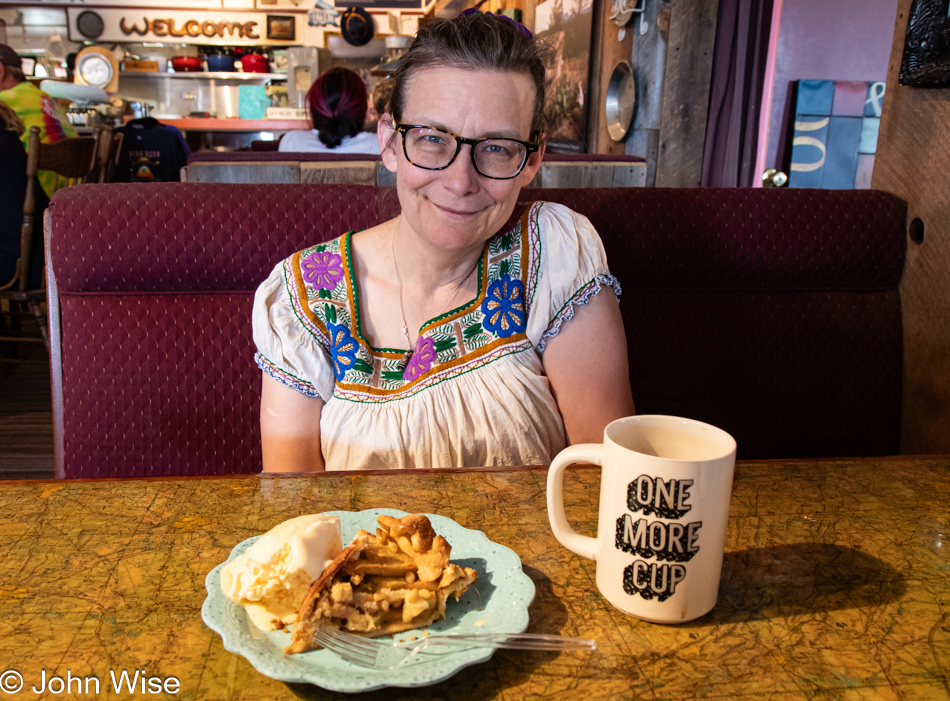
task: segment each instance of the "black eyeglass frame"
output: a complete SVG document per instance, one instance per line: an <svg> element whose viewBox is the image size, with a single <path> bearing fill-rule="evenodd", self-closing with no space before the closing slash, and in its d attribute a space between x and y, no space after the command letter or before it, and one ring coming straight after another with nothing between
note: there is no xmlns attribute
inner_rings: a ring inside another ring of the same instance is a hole
<svg viewBox="0 0 950 701"><path fill-rule="evenodd" d="M427 170L443 170L452 165L460 152L463 145L467 144L471 146L471 158L473 166L478 174L489 179L503 180L512 179L521 174L531 154L539 151L540 145L537 141L529 142L507 137L488 137L476 139L462 137L447 130L425 125L394 124L394 130L402 135L403 151L408 162L417 167ZM406 142L406 135L408 131L413 129L428 129L444 133L453 137L457 143L456 151L446 165L439 167L428 167L417 164L409 157ZM478 166L475 157L475 148L479 143L498 140L508 141L520 144L526 149L524 157L518 169L513 175L505 177L491 176L482 172Z"/></svg>

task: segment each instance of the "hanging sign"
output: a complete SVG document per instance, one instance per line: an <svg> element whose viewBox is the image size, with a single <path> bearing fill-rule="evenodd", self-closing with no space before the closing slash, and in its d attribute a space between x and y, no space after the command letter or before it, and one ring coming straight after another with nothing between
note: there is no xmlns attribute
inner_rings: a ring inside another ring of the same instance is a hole
<svg viewBox="0 0 950 701"><path fill-rule="evenodd" d="M324 0L316 0L315 8L308 13L308 25L312 27L334 26L338 26L339 22L340 13L336 11L332 4Z"/></svg>
<svg viewBox="0 0 950 701"><path fill-rule="evenodd" d="M293 44L302 38L307 19L305 14L273 16L257 12L215 12L153 9L67 8L70 41L79 42L89 40L78 21L80 13L95 12L101 20L101 30L95 40L99 42L169 42L206 45L246 45Z"/></svg>

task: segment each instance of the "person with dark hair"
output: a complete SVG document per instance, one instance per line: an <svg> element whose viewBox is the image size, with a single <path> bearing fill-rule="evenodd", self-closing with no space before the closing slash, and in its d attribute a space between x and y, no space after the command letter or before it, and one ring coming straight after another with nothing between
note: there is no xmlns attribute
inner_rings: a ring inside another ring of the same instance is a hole
<svg viewBox="0 0 950 701"><path fill-rule="evenodd" d="M375 134L363 131L367 108L367 88L359 75L348 69L337 66L320 75L312 85L307 95L313 126L313 130L288 132L280 141L279 152L319 152L379 154L379 144Z"/></svg>
<svg viewBox="0 0 950 701"><path fill-rule="evenodd" d="M4 102L0 101L0 170L0 288L9 283L16 273L16 265L21 256L21 233L27 181L26 170L27 156L20 139L26 130L25 126L13 110ZM41 285L44 265L42 229L38 235L34 232L30 257L30 269L28 275L28 286L35 289ZM42 221L43 212L48 205L48 199L41 188L35 188L35 221Z"/></svg>
<svg viewBox="0 0 950 701"><path fill-rule="evenodd" d="M29 129L33 126L40 127L40 138L43 143L52 143L76 136L75 130L68 122L62 110L50 96L28 81L22 69L22 59L12 48L4 44L0 44L0 99L8 104L27 128L21 138L24 148L28 148ZM56 175L48 171L40 171L38 178L47 196L51 196L56 188Z"/></svg>
<svg viewBox="0 0 950 701"><path fill-rule="evenodd" d="M383 164L395 174L400 214L376 226L308 247L279 263L255 295L253 319L257 363L263 372L261 423L264 472L547 464L567 443L600 442L608 422L634 413L624 331L617 301L620 286L610 273L600 238L587 218L553 202L531 202L514 216L521 190L539 170L545 147L543 49L526 28L503 16L476 12L422 26L394 72L390 110L380 121L378 135Z"/></svg>

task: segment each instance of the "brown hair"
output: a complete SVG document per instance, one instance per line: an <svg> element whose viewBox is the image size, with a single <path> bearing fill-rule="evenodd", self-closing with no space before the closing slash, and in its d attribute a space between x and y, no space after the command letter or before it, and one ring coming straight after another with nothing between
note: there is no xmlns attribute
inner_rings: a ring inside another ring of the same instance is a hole
<svg viewBox="0 0 950 701"><path fill-rule="evenodd" d="M393 90L393 80L388 77L379 81L372 90L371 99L373 106L379 118L388 111Z"/></svg>
<svg viewBox="0 0 950 701"><path fill-rule="evenodd" d="M25 132L25 126L18 116L11 107L4 102L0 100L0 123L2 123L4 130L13 132L20 136Z"/></svg>
<svg viewBox="0 0 950 701"><path fill-rule="evenodd" d="M390 111L395 121L399 123L405 104L408 79L418 70L433 67L448 67L480 71L512 72L525 74L532 78L536 91L531 127L532 136L544 132L545 72L543 58L547 52L547 47L536 39L525 29L503 16L478 13L467 15L460 15L452 19L438 18L419 29L411 45L401 58L392 76L394 86L390 104Z"/></svg>

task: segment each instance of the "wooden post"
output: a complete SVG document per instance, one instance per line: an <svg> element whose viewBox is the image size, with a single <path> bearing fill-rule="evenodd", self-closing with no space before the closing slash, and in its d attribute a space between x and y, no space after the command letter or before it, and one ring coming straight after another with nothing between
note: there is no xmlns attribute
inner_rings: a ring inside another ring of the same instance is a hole
<svg viewBox="0 0 950 701"><path fill-rule="evenodd" d="M719 0L672 0L669 18L669 41L666 51L663 91L660 109L660 134L657 164L656 185L670 187L694 187L700 184L718 11Z"/></svg>
<svg viewBox="0 0 950 701"><path fill-rule="evenodd" d="M21 230L21 254L16 266L16 272L18 276L18 289L22 292L27 291L29 272L27 268L27 262L30 258L33 237L35 230L35 188L39 187L36 176L39 168L40 134L40 128L33 125L30 129L29 142L29 147L27 155L27 180L23 214L23 222Z"/></svg>
<svg viewBox="0 0 950 701"><path fill-rule="evenodd" d="M922 243L908 240L907 259L900 288L904 329L904 371L901 452L905 454L950 453L950 325L946 324L950 316L950 194L943 179L946 164L950 159L950 88L918 88L899 85L898 79L911 0L900 0L890 58L877 150L871 184L873 188L895 193L908 202L908 223L919 218L923 225Z"/></svg>

